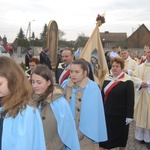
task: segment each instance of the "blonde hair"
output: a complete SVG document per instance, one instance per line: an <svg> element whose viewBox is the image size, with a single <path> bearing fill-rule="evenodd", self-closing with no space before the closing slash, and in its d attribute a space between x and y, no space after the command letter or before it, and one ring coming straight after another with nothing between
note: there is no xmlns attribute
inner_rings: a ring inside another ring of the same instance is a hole
<svg viewBox="0 0 150 150"><path fill-rule="evenodd" d="M32 87L25 74L23 70L13 59L3 56L1 56L0 59L0 76L4 77L7 79L8 85L7 85L10 92L9 93L7 96L2 98L2 101L3 109L2 113L7 114L8 117L11 117L9 116L15 117L18 113L18 112L23 110L25 109L27 104L34 106L34 101L31 99Z"/></svg>

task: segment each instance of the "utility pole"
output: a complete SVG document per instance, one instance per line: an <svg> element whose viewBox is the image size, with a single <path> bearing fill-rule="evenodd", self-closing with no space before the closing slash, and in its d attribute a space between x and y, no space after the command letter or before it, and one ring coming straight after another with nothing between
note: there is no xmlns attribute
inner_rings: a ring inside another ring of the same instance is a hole
<svg viewBox="0 0 150 150"><path fill-rule="evenodd" d="M26 34L26 39L28 35L29 32L29 40L30 42L31 32L31 22L29 22Z"/></svg>
<svg viewBox="0 0 150 150"><path fill-rule="evenodd" d="M31 21L30 21L28 25L27 32L26 33L26 37L29 41L29 48L31 45ZM36 20L31 20L34 21ZM29 37L28 35L29 33Z"/></svg>

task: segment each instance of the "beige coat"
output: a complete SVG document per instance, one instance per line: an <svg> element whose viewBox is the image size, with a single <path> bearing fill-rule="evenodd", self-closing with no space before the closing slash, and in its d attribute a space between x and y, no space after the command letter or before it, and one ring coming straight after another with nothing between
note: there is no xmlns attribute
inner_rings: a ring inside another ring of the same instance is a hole
<svg viewBox="0 0 150 150"><path fill-rule="evenodd" d="M82 91L78 91L76 94L76 114L75 121L78 134L80 145L81 150L95 150L93 141L91 140L87 137L82 134L79 129L80 113L81 109L82 99ZM74 83L73 82L69 82L66 90L65 97L68 101L69 102L70 102L70 98L72 94L72 86L74 86ZM86 76L80 84L79 82L80 87L84 88L88 82L88 78Z"/></svg>
<svg viewBox="0 0 150 150"><path fill-rule="evenodd" d="M62 88L57 89L55 88L53 95L53 99L51 99L51 95L49 95L49 96L46 101L47 101L46 105L43 108L41 112L41 116L44 129L45 138L46 142L46 146L47 150L65 150L65 147L61 140L57 131L57 123L51 108L49 103L59 97L62 96L63 92L64 91L60 89ZM59 86L54 86L57 87Z"/></svg>

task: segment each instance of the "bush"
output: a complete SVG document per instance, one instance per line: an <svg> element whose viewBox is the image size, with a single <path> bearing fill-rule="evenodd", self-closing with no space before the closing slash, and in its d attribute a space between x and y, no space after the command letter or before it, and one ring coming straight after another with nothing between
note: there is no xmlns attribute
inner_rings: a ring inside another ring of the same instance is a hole
<svg viewBox="0 0 150 150"><path fill-rule="evenodd" d="M25 63L22 62L19 64L25 72L26 68Z"/></svg>

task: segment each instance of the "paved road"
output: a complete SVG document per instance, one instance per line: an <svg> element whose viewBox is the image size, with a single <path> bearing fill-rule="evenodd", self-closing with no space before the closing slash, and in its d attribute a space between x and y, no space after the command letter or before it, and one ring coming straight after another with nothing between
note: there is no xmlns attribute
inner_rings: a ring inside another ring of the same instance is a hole
<svg viewBox="0 0 150 150"><path fill-rule="evenodd" d="M147 148L145 144L143 144L139 143L136 139L135 141L134 135L135 129L135 122L132 122L130 125L129 131L129 135L127 145L128 146L124 149L127 150L150 150L150 149ZM99 150L98 146L96 144L95 149L95 150ZM120 150L117 148L113 148L115 149L110 149L113 150Z"/></svg>
<svg viewBox="0 0 150 150"><path fill-rule="evenodd" d="M143 144L139 143L136 139L135 141L134 135L135 131L135 122L132 122L130 125L129 133L128 142L126 149L127 150L150 150L145 146L147 145Z"/></svg>
<svg viewBox="0 0 150 150"><path fill-rule="evenodd" d="M23 55L19 57L18 58L17 53L14 53L11 57L18 63L24 62L23 63L25 62L25 55Z"/></svg>

